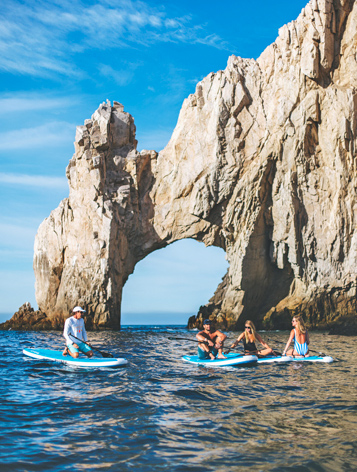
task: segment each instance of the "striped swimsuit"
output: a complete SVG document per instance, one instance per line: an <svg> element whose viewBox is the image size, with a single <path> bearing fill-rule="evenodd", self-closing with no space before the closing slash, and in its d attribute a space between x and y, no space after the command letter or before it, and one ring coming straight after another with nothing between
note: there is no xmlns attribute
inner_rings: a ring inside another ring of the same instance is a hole
<svg viewBox="0 0 357 472"><path fill-rule="evenodd" d="M294 341L294 348L298 355L304 356L307 354L308 350L308 345L306 341L303 343L302 344L298 343L296 334L296 330L294 329L295 336Z"/></svg>

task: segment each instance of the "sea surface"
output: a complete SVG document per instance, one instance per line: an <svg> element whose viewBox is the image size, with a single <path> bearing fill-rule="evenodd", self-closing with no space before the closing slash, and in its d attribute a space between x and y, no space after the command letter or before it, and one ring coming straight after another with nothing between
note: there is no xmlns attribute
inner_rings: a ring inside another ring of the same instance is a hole
<svg viewBox="0 0 357 472"><path fill-rule="evenodd" d="M195 339L195 332L181 327L139 327L126 327L120 332L90 332L89 338L93 345L118 357L125 357L129 362L125 368L94 370L68 367L62 364L36 360L23 356L21 349L35 347L63 349L63 339L60 332L26 332L0 331L0 471L133 471L208 472L261 471L288 472L357 471L357 432L356 375L357 337L328 336L322 333L310 332L311 348L331 355L336 360L331 364L294 363L283 365L258 365L242 368L207 368L184 363L180 356L196 352L195 342L168 339L173 336ZM278 349L287 340L288 332L261 332L262 337ZM232 341L240 333L227 333Z"/></svg>

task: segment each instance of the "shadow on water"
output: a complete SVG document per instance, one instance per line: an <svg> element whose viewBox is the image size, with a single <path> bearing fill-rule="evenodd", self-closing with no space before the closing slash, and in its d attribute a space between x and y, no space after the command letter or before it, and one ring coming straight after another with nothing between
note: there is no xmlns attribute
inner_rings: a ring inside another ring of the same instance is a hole
<svg viewBox="0 0 357 472"><path fill-rule="evenodd" d="M26 347L64 348L61 333L2 332L0 340L1 400L0 429L0 471L54 471L77 470L114 471L255 471L355 471L357 445L356 384L356 339L312 333L313 349L330 353L337 361L331 364L313 364L259 365L243 368L211 368L199 367L182 362L180 356L195 352L195 344L169 340L168 336L175 334L194 338L195 334L182 328L151 327L132 327L119 332L90 332L91 342L98 348L129 360L128 367L120 369L76 369L59 364L27 358L20 352ZM275 340L286 341L288 333L274 333Z"/></svg>

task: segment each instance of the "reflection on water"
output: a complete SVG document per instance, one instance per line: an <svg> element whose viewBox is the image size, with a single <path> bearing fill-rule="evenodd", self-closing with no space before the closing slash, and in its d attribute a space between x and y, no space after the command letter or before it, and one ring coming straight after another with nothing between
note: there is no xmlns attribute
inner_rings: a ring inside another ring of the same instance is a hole
<svg viewBox="0 0 357 472"><path fill-rule="evenodd" d="M121 333L90 333L91 340L97 347L129 360L127 368L97 370L79 369L23 357L20 351L25 347L63 348L61 333L36 333L2 332L0 340L1 397L0 416L0 471L44 470L153 471L352 471L356 469L357 424L356 405L356 338L332 337L319 333L310 334L314 350L330 353L337 361L331 364L313 364L259 365L242 368L206 368L183 363L180 356L195 351L195 344L167 340L174 333L194 338L195 334L182 329L144 328L124 329ZM287 333L275 333L270 336L282 342L287 340Z"/></svg>

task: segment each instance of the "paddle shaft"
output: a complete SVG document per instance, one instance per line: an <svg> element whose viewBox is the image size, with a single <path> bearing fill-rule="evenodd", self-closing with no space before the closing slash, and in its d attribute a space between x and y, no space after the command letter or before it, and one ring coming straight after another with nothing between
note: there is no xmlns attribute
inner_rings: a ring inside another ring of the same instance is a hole
<svg viewBox="0 0 357 472"><path fill-rule="evenodd" d="M174 337L168 337L169 340L183 340L196 343L203 343L208 344L208 341L200 341L193 339L188 338Z"/></svg>
<svg viewBox="0 0 357 472"><path fill-rule="evenodd" d="M114 358L114 356L112 354L101 351L99 349L95 348L79 338L78 338L72 334L70 334L70 336L79 341L85 344L91 348L92 349L98 352L105 358Z"/></svg>
<svg viewBox="0 0 357 472"><path fill-rule="evenodd" d="M239 345L239 350L244 352L246 354L255 354L259 355L259 350L253 351L246 350L242 349ZM227 354L233 349L237 349L238 347L238 346L235 346L235 347L227 349L225 352L225 354ZM281 353L275 350L273 350L273 353L276 353L277 355L281 355Z"/></svg>
<svg viewBox="0 0 357 472"><path fill-rule="evenodd" d="M168 337L169 340L183 340L196 343L208 344L208 340L206 341L201 341L193 339L188 338L174 337ZM213 341L212 341L213 343L215 342Z"/></svg>

